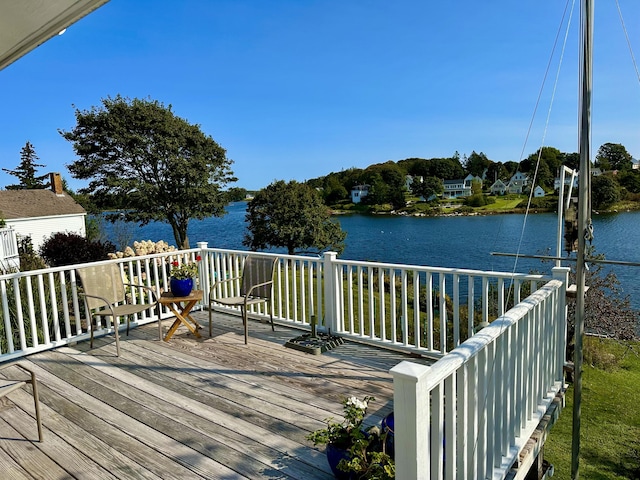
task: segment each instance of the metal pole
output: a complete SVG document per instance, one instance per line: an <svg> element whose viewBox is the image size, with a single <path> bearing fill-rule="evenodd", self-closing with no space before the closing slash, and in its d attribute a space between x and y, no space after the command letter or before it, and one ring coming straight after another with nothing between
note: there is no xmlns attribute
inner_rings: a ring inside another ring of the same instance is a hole
<svg viewBox="0 0 640 480"><path fill-rule="evenodd" d="M572 445L571 478L575 480L579 477L580 432L583 354L584 320L585 301L586 241L591 228L590 215L590 185L591 181L590 162L591 127L592 64L593 19L594 7L594 0L581 0L581 37L580 41L581 75L580 135L579 140L580 166L578 214L578 233L579 231L577 258L576 277L577 290L575 328L573 418Z"/></svg>

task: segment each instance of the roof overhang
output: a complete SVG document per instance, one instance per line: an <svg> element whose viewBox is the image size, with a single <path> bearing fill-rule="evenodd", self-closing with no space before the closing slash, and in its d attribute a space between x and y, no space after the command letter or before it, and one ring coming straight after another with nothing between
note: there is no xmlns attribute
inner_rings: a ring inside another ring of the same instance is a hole
<svg viewBox="0 0 640 480"><path fill-rule="evenodd" d="M1 70L80 19L110 0L0 0L0 70Z"/></svg>

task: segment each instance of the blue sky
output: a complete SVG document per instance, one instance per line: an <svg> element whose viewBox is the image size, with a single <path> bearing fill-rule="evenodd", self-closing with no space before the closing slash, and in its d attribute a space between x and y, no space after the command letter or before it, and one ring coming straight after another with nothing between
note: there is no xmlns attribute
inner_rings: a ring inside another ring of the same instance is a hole
<svg viewBox="0 0 640 480"><path fill-rule="evenodd" d="M558 58L556 54L531 135L526 144L527 132L565 4L556 0L460 0L453 2L400 0L112 0L104 6L0 72L0 164L6 168L16 168L24 142L31 141L44 167L39 172L59 171L75 190L85 185L71 177L65 166L75 159L71 144L59 136L58 129L69 130L75 125L74 106L88 110L106 96L147 97L172 105L174 113L198 125L228 151L240 188L259 189L278 179L303 181L347 168L412 157L429 158L483 152L493 161L518 161L544 144L569 152L577 151L577 43L579 19L576 5L560 78L544 143L543 134ZM604 142L622 143L635 158L640 158L640 87L613 0L596 2L594 64L593 153ZM640 62L640 1L618 0L636 57ZM16 178L1 172L0 186L15 183Z"/></svg>

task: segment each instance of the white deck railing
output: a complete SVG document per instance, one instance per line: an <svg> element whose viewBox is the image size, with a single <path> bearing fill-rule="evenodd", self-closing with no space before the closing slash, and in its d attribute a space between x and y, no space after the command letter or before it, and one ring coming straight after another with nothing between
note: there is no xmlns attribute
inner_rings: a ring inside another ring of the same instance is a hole
<svg viewBox="0 0 640 480"><path fill-rule="evenodd" d="M0 228L0 273L8 272L19 269L19 256L16 232L11 228Z"/></svg>
<svg viewBox="0 0 640 480"><path fill-rule="evenodd" d="M278 255L273 290L274 317L281 321L308 328L313 316L317 319L319 325L336 334L385 347L440 356L457 346L481 326L503 314L509 305L515 304L545 280L544 276L380 263L339 260L334 252L330 252L321 257ZM209 249L201 243L204 275L202 281L206 286L213 279L237 277L241 274L243 259L249 252ZM236 295L239 290L239 282L223 286L228 290L216 292L219 295ZM255 315L266 316L267 312L257 307L251 312ZM228 307L219 306L223 310L234 310Z"/></svg>
<svg viewBox="0 0 640 480"><path fill-rule="evenodd" d="M336 253L328 253L321 257L278 255L273 293L274 318L281 322L308 329L314 317L320 327L343 336L385 347L438 356L444 355L468 338L481 326L486 326L546 279L542 276L352 261L336 259ZM0 275L0 292L2 296L0 331L0 360L84 339L88 335L84 305L78 302L75 266ZM203 306L208 306L208 287L216 280L240 276L244 259L249 252L206 248L206 243L199 243L195 249L114 260L131 280L155 288L157 293L168 290L170 264L175 258L193 260L200 254L198 286L206 292ZM238 283L226 283L219 295L233 294L240 287ZM134 323L143 324L157 319L150 313L134 317ZM251 315L267 317L268 313L263 305L251 309ZM108 333L111 328L109 322L98 326L98 333ZM169 317L168 309L161 313ZM220 306L225 311L235 310Z"/></svg>
<svg viewBox="0 0 640 480"><path fill-rule="evenodd" d="M0 275L0 362L87 339L89 335L86 321L87 317L84 302L79 301L75 269L83 265L68 266ZM184 251L127 258L113 261L119 264L124 278L133 283L140 283L154 288L157 294L168 289L169 279L169 267L172 260L194 259L199 250L193 249ZM146 311L133 316L132 325L140 325L158 320L156 312ZM108 320L95 326L94 334L99 335L113 332L113 327ZM129 292L134 303L143 301L144 289L137 289ZM172 315L166 308L161 311L161 317L166 318Z"/></svg>
<svg viewBox="0 0 640 480"><path fill-rule="evenodd" d="M503 478L556 393L562 388L566 337L565 297L568 268L554 268L554 279L537 289L545 279L539 275L525 275L341 260L333 252L320 257L277 255L273 300L274 317L280 322L307 329L312 319L336 334L380 346L442 357L430 368L405 361L393 368L397 479L432 478L458 479ZM0 275L0 362L87 339L87 313L78 295L75 270L79 265ZM249 252L207 248L207 243L199 243L195 249L114 260L128 280L154 288L157 294L168 289L171 261L194 261L200 256L198 286L206 292L202 307L208 305L208 286L215 280L240 276L244 259ZM131 323L140 325L157 321L156 310L135 315ZM107 322L96 327L95 335L112 332L113 326ZM134 302L142 301L143 289L130 291ZM240 282L226 286L223 294L234 294ZM262 307L250 311L257 316L268 316ZM166 309L160 312L162 319L173 315Z"/></svg>
<svg viewBox="0 0 640 480"><path fill-rule="evenodd" d="M559 267L553 272L558 279L551 281L430 367L404 361L391 370L394 377L395 444L397 476L400 480L422 478L451 479L504 478L556 395L564 388L563 369L565 361L566 327L565 300L568 269Z"/></svg>

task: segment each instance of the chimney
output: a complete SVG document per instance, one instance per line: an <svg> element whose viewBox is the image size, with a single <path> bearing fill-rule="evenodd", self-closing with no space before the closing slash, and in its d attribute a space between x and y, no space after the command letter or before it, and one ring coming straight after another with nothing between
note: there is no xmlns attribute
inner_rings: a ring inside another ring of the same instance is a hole
<svg viewBox="0 0 640 480"><path fill-rule="evenodd" d="M53 192L57 195L61 195L64 193L63 190L61 175L58 173L51 172L53 173L50 173L50 185Z"/></svg>

